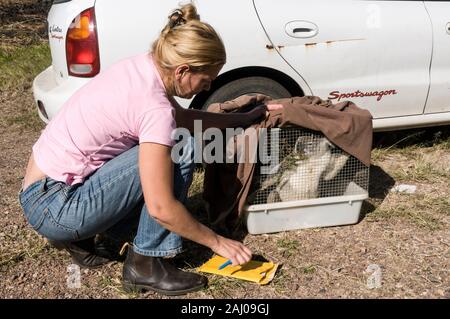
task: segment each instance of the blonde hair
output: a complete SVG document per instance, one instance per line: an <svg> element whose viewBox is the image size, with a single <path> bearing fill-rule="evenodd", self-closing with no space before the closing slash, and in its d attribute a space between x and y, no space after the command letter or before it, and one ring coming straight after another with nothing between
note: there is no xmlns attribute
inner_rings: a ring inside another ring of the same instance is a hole
<svg viewBox="0 0 450 319"><path fill-rule="evenodd" d="M212 66L224 65L226 61L226 54L224 45L220 37L213 28L207 23L200 21L196 8L193 4L189 3L173 11L169 16L169 21L162 31L158 39L152 44L152 53L155 60L159 67L165 70L171 70L182 64L187 64L194 71L202 71Z"/></svg>

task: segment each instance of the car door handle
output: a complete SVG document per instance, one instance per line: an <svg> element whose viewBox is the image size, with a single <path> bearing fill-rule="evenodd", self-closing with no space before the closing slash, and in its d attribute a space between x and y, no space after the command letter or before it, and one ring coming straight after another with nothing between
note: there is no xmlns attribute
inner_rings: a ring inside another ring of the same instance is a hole
<svg viewBox="0 0 450 319"><path fill-rule="evenodd" d="M294 28L293 31L293 33L302 32L306 32L308 33L313 31L315 29L307 28Z"/></svg>
<svg viewBox="0 0 450 319"><path fill-rule="evenodd" d="M292 21L287 23L285 27L285 32L290 36L296 38L310 38L316 36L318 33L318 29L317 25L308 21L298 20L296 21Z"/></svg>

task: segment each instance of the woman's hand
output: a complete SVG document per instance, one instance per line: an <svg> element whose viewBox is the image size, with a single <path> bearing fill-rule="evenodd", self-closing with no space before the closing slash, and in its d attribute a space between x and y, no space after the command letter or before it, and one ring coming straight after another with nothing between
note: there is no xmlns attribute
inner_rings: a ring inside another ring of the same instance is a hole
<svg viewBox="0 0 450 319"><path fill-rule="evenodd" d="M267 110L270 111L278 110L283 108L283 105L281 104L268 104L267 106Z"/></svg>
<svg viewBox="0 0 450 319"><path fill-rule="evenodd" d="M194 121L197 120L202 122L202 132L209 128L217 128L222 129L240 127L248 127L264 116L267 116L269 111L277 110L283 107L281 104L271 104L258 106L247 112L239 113L215 113L194 109L186 109L182 107L172 98L172 102L176 109L176 117L177 127L182 127L188 129L192 134L194 131Z"/></svg>
<svg viewBox="0 0 450 319"><path fill-rule="evenodd" d="M238 241L232 240L219 235L217 235L217 243L212 247L210 247L215 253L227 259L231 260L233 266L244 264L250 261L252 256L252 252L245 245Z"/></svg>

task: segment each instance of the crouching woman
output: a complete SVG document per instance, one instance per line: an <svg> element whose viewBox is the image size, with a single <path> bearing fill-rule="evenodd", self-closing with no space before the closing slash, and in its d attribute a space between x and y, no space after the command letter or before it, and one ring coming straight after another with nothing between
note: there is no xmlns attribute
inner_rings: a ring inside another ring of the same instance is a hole
<svg viewBox="0 0 450 319"><path fill-rule="evenodd" d="M175 255L182 250L182 236L210 248L217 254L231 260L234 266L251 260L251 251L241 243L221 236L196 220L183 205L192 178L193 164L190 156L183 156L186 160L175 164L171 157L171 148L175 142L172 134L177 125L192 129L194 119L203 120L203 128L248 126L265 114L266 109L261 107L248 113L225 115L180 109L173 96L189 98L201 91L208 89L226 61L225 49L221 39L211 26L199 20L194 5L188 4L170 14L168 23L154 43L150 52L120 61L97 76L76 92L47 126L33 147L19 197L26 218L32 227L56 246L68 250L74 262L86 267L94 267L106 263L108 259L98 254L93 237L102 233L118 233L121 229L129 227L128 218L138 207L140 215L137 233L123 265L123 286L128 289L149 289L163 294L176 295L198 290L206 285L206 277L177 269L166 257Z"/></svg>

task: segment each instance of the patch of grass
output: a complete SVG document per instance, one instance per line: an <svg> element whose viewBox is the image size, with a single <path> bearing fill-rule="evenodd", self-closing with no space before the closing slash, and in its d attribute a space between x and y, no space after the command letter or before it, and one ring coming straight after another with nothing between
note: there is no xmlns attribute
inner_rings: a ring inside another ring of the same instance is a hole
<svg viewBox="0 0 450 319"><path fill-rule="evenodd" d="M300 243L296 240L294 238L294 240L286 238L282 238L277 241L277 246L282 250L285 257L289 257L294 255L297 254L300 246Z"/></svg>
<svg viewBox="0 0 450 319"><path fill-rule="evenodd" d="M39 44L30 46L10 49L6 49L0 46L0 91L7 92L6 99L10 99L14 106L14 110L6 113L2 121L8 126L17 126L37 131L43 128L44 124L39 118L36 107L31 103L23 103L22 96L30 94L33 79L51 63L50 51L47 44ZM19 97L21 102L15 102Z"/></svg>
<svg viewBox="0 0 450 319"><path fill-rule="evenodd" d="M294 250L294 249L297 250L299 246L299 242L296 240L291 240L286 238L282 238L277 241L278 248L279 247L283 249Z"/></svg>
<svg viewBox="0 0 450 319"><path fill-rule="evenodd" d="M192 196L203 193L204 168L196 168L194 172L193 179L192 183L189 189L189 193L188 196Z"/></svg>
<svg viewBox="0 0 450 319"><path fill-rule="evenodd" d="M5 120L8 126L16 125L18 126L25 127L31 129L35 131L42 130L45 125L39 117L39 116L36 109L35 108L31 109L27 109L21 112L19 110L18 114L15 114L11 116L7 116Z"/></svg>
<svg viewBox="0 0 450 319"><path fill-rule="evenodd" d="M275 289L275 291L279 294L283 295L287 293L289 284L290 282L291 284L292 280L296 280L298 278L292 278L292 274L295 273L291 271L291 272L287 271L283 268L278 271L271 284Z"/></svg>
<svg viewBox="0 0 450 319"><path fill-rule="evenodd" d="M382 220L397 218L407 219L417 226L425 228L432 231L442 229L444 224L438 215L449 215L450 207L450 200L443 198L434 198L423 195L396 194L395 199L391 200L395 203L379 207L371 213L367 215L367 221L372 222Z"/></svg>
<svg viewBox="0 0 450 319"><path fill-rule="evenodd" d="M441 197L441 198L434 199L434 204L437 208L437 212L442 214L446 216L450 216L450 199Z"/></svg>
<svg viewBox="0 0 450 319"><path fill-rule="evenodd" d="M208 290L215 290L219 291L224 289L225 287L224 282L225 284L225 280L221 277L215 275L211 275L213 276L209 278L208 286Z"/></svg>
<svg viewBox="0 0 450 319"><path fill-rule="evenodd" d="M97 287L99 287L104 291L113 291L121 296L120 297L120 298L127 299L135 299L140 297L142 292L137 289L136 290L126 291L123 289L121 281L118 278L112 277L108 275L101 275L97 282Z"/></svg>
<svg viewBox="0 0 450 319"><path fill-rule="evenodd" d="M6 255L7 254L0 256L0 266L13 266L19 263L25 259L26 254L24 251L20 251L14 254Z"/></svg>
<svg viewBox="0 0 450 319"><path fill-rule="evenodd" d="M233 298L228 292L232 292L242 285L237 279L213 275L208 277L208 285L206 289L209 292L216 298Z"/></svg>
<svg viewBox="0 0 450 319"><path fill-rule="evenodd" d="M450 137L440 143L440 145L443 149L448 150L450 150Z"/></svg>
<svg viewBox="0 0 450 319"><path fill-rule="evenodd" d="M142 296L142 292L138 289L134 289L129 291L125 291L121 286L120 288L114 287L115 288L111 290L114 290L119 294L120 298L125 299L137 299L141 297Z"/></svg>
<svg viewBox="0 0 450 319"><path fill-rule="evenodd" d="M186 202L186 206L190 212L194 214L201 222L207 222L207 215L205 209L205 203L203 199L203 186L204 172L203 168L197 168L194 172L193 179L192 183L189 189L188 195L188 199Z"/></svg>
<svg viewBox="0 0 450 319"><path fill-rule="evenodd" d="M101 286L106 288L111 286L115 286L115 285L111 277L106 275L106 276L104 275L99 279L98 284Z"/></svg>
<svg viewBox="0 0 450 319"><path fill-rule="evenodd" d="M8 244L8 239L3 239L2 242L5 246L10 248L6 251L0 251L0 267L13 267L28 258L34 258L39 255L44 251L48 250L48 245L46 241L39 237L34 237L18 246L14 245ZM25 231L21 231L16 237L25 238ZM12 239L11 242L16 242L16 240Z"/></svg>
<svg viewBox="0 0 450 319"><path fill-rule="evenodd" d="M20 86L27 88L31 86L32 81L36 75L51 64L51 59L49 47L46 43L36 45L11 49L0 48L0 89L9 89Z"/></svg>
<svg viewBox="0 0 450 319"><path fill-rule="evenodd" d="M386 149L384 148L374 148L371 153L371 158L372 162L376 162L380 161L385 160L387 153L388 153Z"/></svg>
<svg viewBox="0 0 450 319"><path fill-rule="evenodd" d="M414 162L406 167L393 171L392 174L394 178L402 180L407 180L421 182L433 182L440 178L447 177L448 174L444 171L436 167L435 164L425 158L423 154L419 154L415 153L414 155L409 156L415 158Z"/></svg>
<svg viewBox="0 0 450 319"><path fill-rule="evenodd" d="M310 266L306 266L302 268L303 273L306 274L311 274L316 272L316 268L315 265L308 265Z"/></svg>

